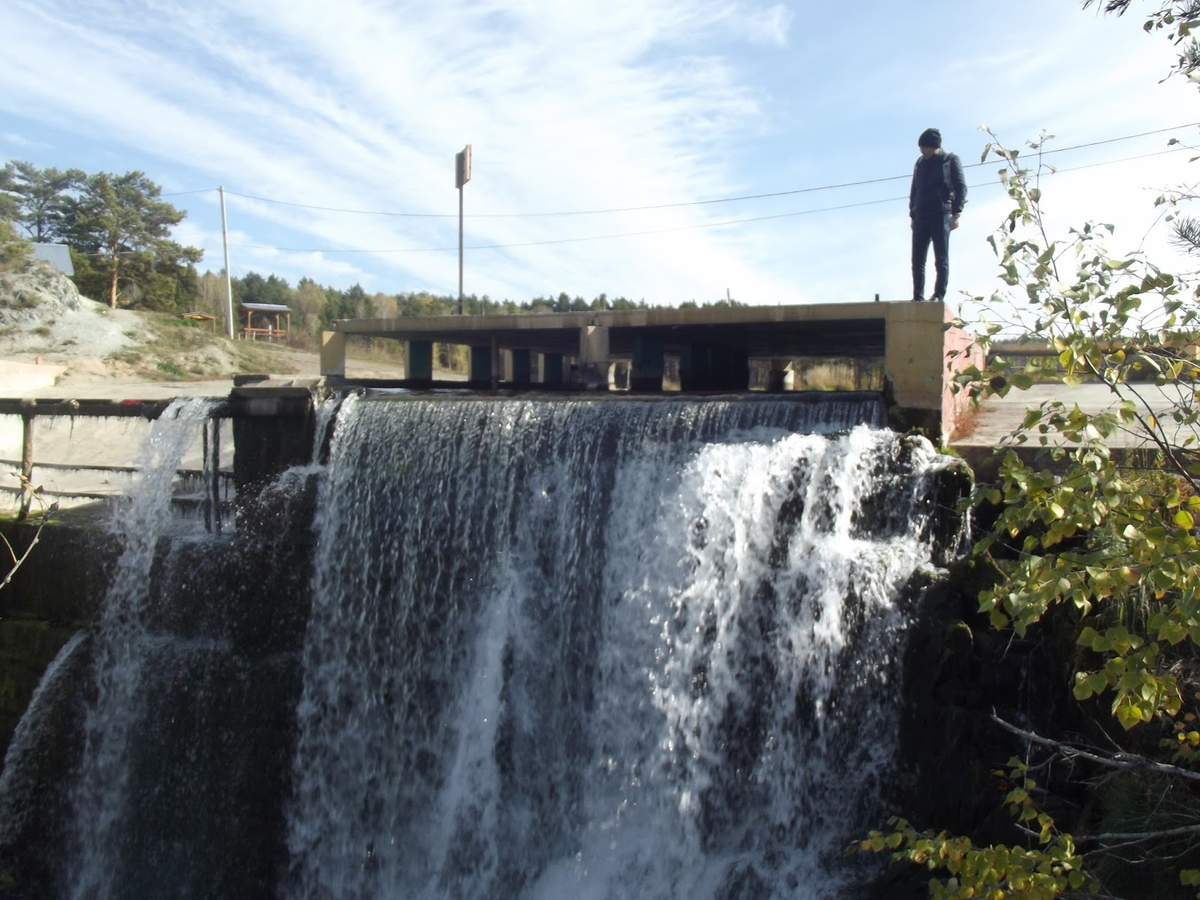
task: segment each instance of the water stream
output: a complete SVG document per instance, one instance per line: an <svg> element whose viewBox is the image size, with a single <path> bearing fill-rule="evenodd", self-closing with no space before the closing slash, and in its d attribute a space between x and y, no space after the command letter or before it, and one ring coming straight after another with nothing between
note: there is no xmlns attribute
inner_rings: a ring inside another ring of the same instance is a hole
<svg viewBox="0 0 1200 900"><path fill-rule="evenodd" d="M841 855L848 841L879 821L899 724L904 639L929 574L948 553L939 543L934 481L948 462L923 441L888 432L882 402L874 397L679 399L434 399L377 393L321 407L316 456L332 423L327 462L296 468L260 494L278 534L210 534L170 513L170 478L210 410L200 400L178 404L155 427L138 491L113 519L123 545L98 621L49 668L0 774L0 870L32 852L51 875L28 894L75 898L277 897L281 900L617 900L812 900L846 896L863 871ZM27 777L55 700L70 695L80 709L77 761L66 775L61 822L21 832L39 790Z"/></svg>
<svg viewBox="0 0 1200 900"><path fill-rule="evenodd" d="M304 684L287 831L292 864L284 896L356 898L797 898L837 896L839 877L828 868L877 798L896 728L898 660L906 614L900 603L902 588L931 555L922 471L940 464L927 445L903 461L895 434L851 423L874 417L870 409L761 400L689 402L386 402L351 400L340 413L328 471L320 487L314 601L304 649ZM868 522L863 503L888 513Z"/></svg>

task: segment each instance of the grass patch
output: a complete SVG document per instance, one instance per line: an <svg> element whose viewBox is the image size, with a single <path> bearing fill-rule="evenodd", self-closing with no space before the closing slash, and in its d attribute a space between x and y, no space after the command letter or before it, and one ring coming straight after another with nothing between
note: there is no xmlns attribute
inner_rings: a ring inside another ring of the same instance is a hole
<svg viewBox="0 0 1200 900"><path fill-rule="evenodd" d="M0 306L17 310L26 309L32 309L40 306L40 297L35 293L18 290L12 293L0 296Z"/></svg>
<svg viewBox="0 0 1200 900"><path fill-rule="evenodd" d="M169 360L159 360L156 365L157 369L161 372L173 378L180 379L187 377L187 373L175 363Z"/></svg>

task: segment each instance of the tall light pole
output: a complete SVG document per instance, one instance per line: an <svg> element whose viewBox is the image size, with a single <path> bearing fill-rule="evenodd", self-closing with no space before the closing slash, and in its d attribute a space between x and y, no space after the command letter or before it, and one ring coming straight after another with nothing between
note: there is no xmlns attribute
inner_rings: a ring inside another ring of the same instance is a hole
<svg viewBox="0 0 1200 900"><path fill-rule="evenodd" d="M457 314L462 315L464 311L463 272L463 187L471 178L471 144L467 144L462 152L456 153L456 187L459 193L459 208L458 231L459 247L458 266L458 303Z"/></svg>
<svg viewBox="0 0 1200 900"><path fill-rule="evenodd" d="M231 280L227 230L225 198L223 186L219 186L223 241L225 280L227 307L227 313L228 335L231 340L235 337L232 300Z"/></svg>

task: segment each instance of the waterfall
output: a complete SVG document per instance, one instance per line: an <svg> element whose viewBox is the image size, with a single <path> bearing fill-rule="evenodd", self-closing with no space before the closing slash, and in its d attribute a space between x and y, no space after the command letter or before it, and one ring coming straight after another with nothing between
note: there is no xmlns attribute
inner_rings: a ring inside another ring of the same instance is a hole
<svg viewBox="0 0 1200 900"><path fill-rule="evenodd" d="M30 795L37 779L36 770L41 760L41 748L48 742L56 740L53 718L57 708L70 705L68 694L71 689L73 670L80 665L81 649L86 640L86 633L78 630L63 646L45 671L9 744L0 773L0 831L0 845L7 844L27 825L27 821L37 804L37 798Z"/></svg>
<svg viewBox="0 0 1200 900"><path fill-rule="evenodd" d="M176 530L172 505L172 485L184 454L198 439L211 409L211 401L193 399L174 402L155 423L145 443L131 494L115 507L109 524L124 544L107 592L95 634L92 664L93 696L87 709L84 725L84 753L72 796L74 834L71 849L70 896L78 898L113 897L121 854L137 826L130 821L131 798L139 788L134 782L141 730L147 725L148 694L145 681L164 640L148 628L148 604L151 597L151 571L160 539Z"/></svg>
<svg viewBox="0 0 1200 900"><path fill-rule="evenodd" d="M808 403L762 398L719 400L387 400L349 398L339 411L329 462L319 484L312 608L304 644L292 793L286 811L290 867L279 892L285 898L640 898L704 900L835 897L842 894L841 849L873 820L897 731L900 661L914 578L933 563L927 474L943 463L926 443L854 423L881 420L878 403Z"/></svg>
<svg viewBox="0 0 1200 900"><path fill-rule="evenodd" d="M843 859L843 847L882 820L900 719L905 636L926 586L946 559L946 466L926 441L888 432L882 399L871 395L710 398L470 398L370 392L317 408L313 460L238 501L237 529L215 534L170 508L177 462L212 412L206 401L177 402L154 425L134 492L110 517L119 548L97 616L50 664L12 739L0 777L0 895L99 900L260 896L288 900L812 900L849 897L873 861Z"/></svg>

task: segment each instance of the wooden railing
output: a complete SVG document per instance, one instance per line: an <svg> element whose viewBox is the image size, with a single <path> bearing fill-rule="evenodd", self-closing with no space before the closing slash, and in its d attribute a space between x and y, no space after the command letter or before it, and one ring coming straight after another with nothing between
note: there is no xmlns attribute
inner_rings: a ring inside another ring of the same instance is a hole
<svg viewBox="0 0 1200 900"><path fill-rule="evenodd" d="M243 339L252 340L264 340L273 342L278 341L287 341L288 332L284 330L268 328L250 327L242 327L241 332Z"/></svg>

